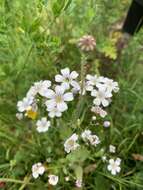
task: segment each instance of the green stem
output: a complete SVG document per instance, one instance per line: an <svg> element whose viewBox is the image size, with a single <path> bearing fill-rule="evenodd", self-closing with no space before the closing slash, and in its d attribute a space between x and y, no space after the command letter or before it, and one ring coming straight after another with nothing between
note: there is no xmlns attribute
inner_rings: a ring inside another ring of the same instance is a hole
<svg viewBox="0 0 143 190"><path fill-rule="evenodd" d="M14 183L21 184L25 184L25 181L18 180L9 178L0 178L0 182ZM33 183L29 183L28 181L27 185L35 185Z"/></svg>

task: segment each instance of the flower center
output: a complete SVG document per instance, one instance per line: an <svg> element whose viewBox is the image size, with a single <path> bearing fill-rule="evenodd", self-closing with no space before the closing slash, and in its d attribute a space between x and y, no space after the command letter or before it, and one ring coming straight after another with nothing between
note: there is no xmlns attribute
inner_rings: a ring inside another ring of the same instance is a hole
<svg viewBox="0 0 143 190"><path fill-rule="evenodd" d="M105 97L105 96L103 92L100 92L99 91L98 96L100 99L104 99Z"/></svg>
<svg viewBox="0 0 143 190"><path fill-rule="evenodd" d="M113 170L114 169L115 170L117 166L116 165L114 162L112 165Z"/></svg>
<svg viewBox="0 0 143 190"><path fill-rule="evenodd" d="M69 140L68 143L68 145L73 146L74 146L74 141L73 140Z"/></svg>
<svg viewBox="0 0 143 190"><path fill-rule="evenodd" d="M63 101L63 97L61 95L57 95L55 99L56 101L56 103L61 103Z"/></svg>

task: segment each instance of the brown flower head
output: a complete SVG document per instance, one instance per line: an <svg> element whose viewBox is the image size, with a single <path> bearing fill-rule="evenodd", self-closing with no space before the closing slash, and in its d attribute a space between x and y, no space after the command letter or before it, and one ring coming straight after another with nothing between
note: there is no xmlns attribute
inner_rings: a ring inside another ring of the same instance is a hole
<svg viewBox="0 0 143 190"><path fill-rule="evenodd" d="M93 51L96 45L96 42L93 36L89 35L85 35L79 39L78 44L78 45L82 51L84 51L88 52L89 51Z"/></svg>

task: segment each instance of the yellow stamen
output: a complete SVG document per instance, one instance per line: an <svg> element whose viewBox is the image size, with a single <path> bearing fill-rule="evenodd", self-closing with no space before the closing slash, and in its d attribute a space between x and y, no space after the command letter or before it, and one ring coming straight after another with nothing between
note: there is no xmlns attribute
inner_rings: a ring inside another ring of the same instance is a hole
<svg viewBox="0 0 143 190"><path fill-rule="evenodd" d="M33 119L31 120L35 120L37 116L38 113L34 111L31 109L29 110L27 110L26 115L27 117Z"/></svg>

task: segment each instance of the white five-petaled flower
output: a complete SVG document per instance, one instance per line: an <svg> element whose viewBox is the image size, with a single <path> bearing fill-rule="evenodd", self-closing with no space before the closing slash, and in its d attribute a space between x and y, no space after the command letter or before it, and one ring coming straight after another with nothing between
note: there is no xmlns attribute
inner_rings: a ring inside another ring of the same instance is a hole
<svg viewBox="0 0 143 190"><path fill-rule="evenodd" d="M98 84L98 88L100 88L105 87L107 91L112 92L112 91L116 93L119 91L119 87L117 82L113 81L113 80L108 78L104 78L104 83L102 84Z"/></svg>
<svg viewBox="0 0 143 190"><path fill-rule="evenodd" d="M108 171L111 171L111 174L114 175L115 175L120 172L121 168L120 166L121 162L121 159L119 158L115 159L117 160L111 159L110 158L109 163L107 167Z"/></svg>
<svg viewBox="0 0 143 190"><path fill-rule="evenodd" d="M112 145L109 145L109 152L111 153L115 153L116 151L116 147Z"/></svg>
<svg viewBox="0 0 143 190"><path fill-rule="evenodd" d="M95 97L94 101L92 102L97 106L104 105L102 106L107 107L109 105L110 101L109 100L112 96L111 92L106 90L105 88L101 88L98 90L94 90L96 89L92 90L91 95L91 96Z"/></svg>
<svg viewBox="0 0 143 190"><path fill-rule="evenodd" d="M48 178L49 176L49 181L48 179L49 184L54 186L57 185L59 178L58 176L54 175L49 175Z"/></svg>
<svg viewBox="0 0 143 190"><path fill-rule="evenodd" d="M76 141L78 140L78 136L75 132L73 135L66 140L64 144L64 148L67 153L69 153L74 150L78 148L79 146L79 145Z"/></svg>
<svg viewBox="0 0 143 190"><path fill-rule="evenodd" d="M56 75L55 77L55 81L61 83L62 87L63 85L65 89L69 89L71 84L72 87L76 87L78 83L75 81L78 76L78 73L75 71L70 72L70 69L68 68L63 69L61 70L61 74Z"/></svg>
<svg viewBox="0 0 143 190"><path fill-rule="evenodd" d="M73 99L73 94L70 92L66 92L65 94L65 88L62 86L56 86L55 89L55 91L54 91L50 89L48 90L47 94L47 98L51 100L47 100L45 104L46 104L47 108L47 111L51 112L56 107L59 112L63 112L68 109L67 103L65 102L72 101Z"/></svg>
<svg viewBox="0 0 143 190"><path fill-rule="evenodd" d="M42 117L44 118L41 118L41 120L38 120L36 124L37 128L37 131L40 133L48 131L48 130L50 126L50 122L49 120L48 122L46 117Z"/></svg>
<svg viewBox="0 0 143 190"><path fill-rule="evenodd" d="M43 175L44 171L45 173L45 168L41 163L37 163L33 165L32 168L32 175L35 179L39 177L39 175Z"/></svg>
<svg viewBox="0 0 143 190"><path fill-rule="evenodd" d="M18 101L17 105L18 109L19 112L23 112L28 110L31 109L31 106L33 102L33 97L27 97L23 98L23 100L19 101Z"/></svg>

